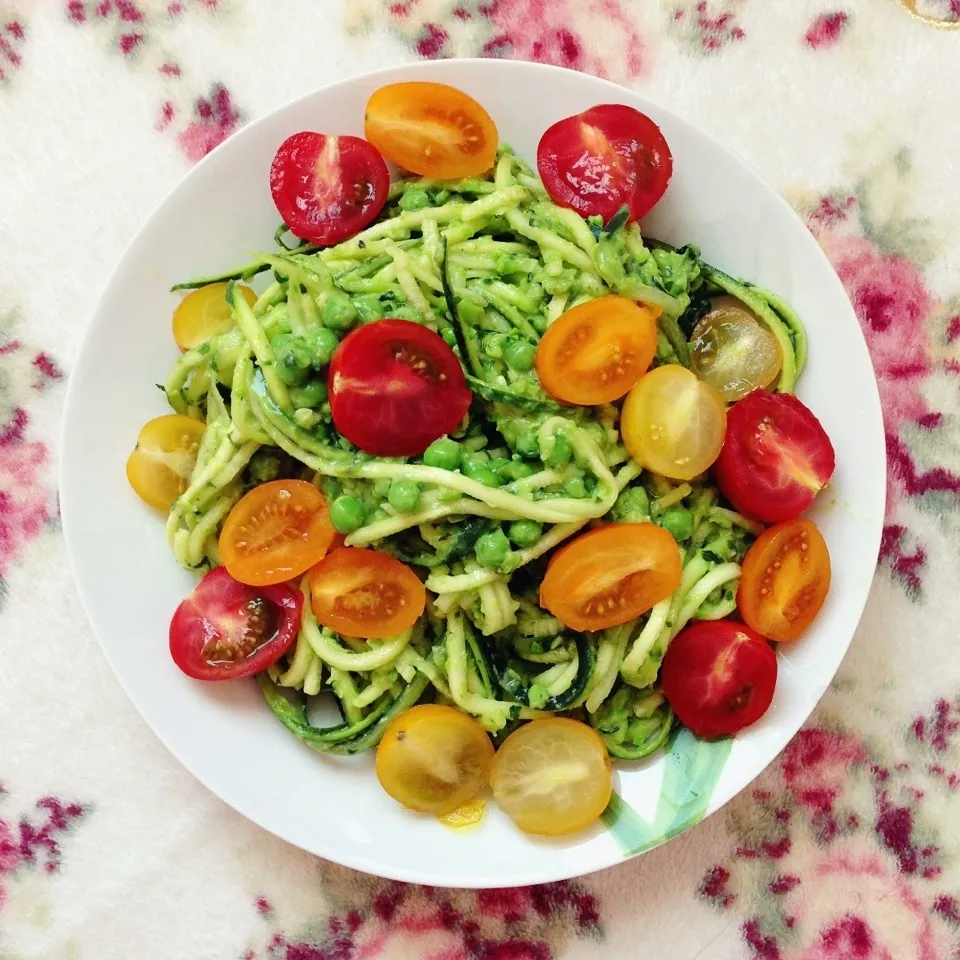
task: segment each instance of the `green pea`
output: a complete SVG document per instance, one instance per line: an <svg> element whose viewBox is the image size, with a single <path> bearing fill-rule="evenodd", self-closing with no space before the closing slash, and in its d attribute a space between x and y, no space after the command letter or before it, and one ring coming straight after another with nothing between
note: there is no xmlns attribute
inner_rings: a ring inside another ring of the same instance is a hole
<svg viewBox="0 0 960 960"><path fill-rule="evenodd" d="M366 510L362 501L355 497L347 495L343 495L336 498L333 502L330 509L330 519L335 529L342 534L350 534L364 525L366 518Z"/></svg>
<svg viewBox="0 0 960 960"><path fill-rule="evenodd" d="M481 343L481 349L486 355L495 359L502 359L504 356L504 347L506 340L505 335L497 333L492 333L484 336Z"/></svg>
<svg viewBox="0 0 960 960"><path fill-rule="evenodd" d="M495 488L499 487L501 482L499 477L493 470L486 466L477 469L466 475L470 478L488 487Z"/></svg>
<svg viewBox="0 0 960 960"><path fill-rule="evenodd" d="M424 318L420 312L411 306L406 304L390 304L388 307L388 316L393 319L402 319L417 323L423 323Z"/></svg>
<svg viewBox="0 0 960 960"><path fill-rule="evenodd" d="M506 345L503 351L503 358L511 368L519 372L527 372L533 368L535 361L537 349L534 345L525 340L511 340Z"/></svg>
<svg viewBox="0 0 960 960"><path fill-rule="evenodd" d="M580 499L586 497L586 486L582 477L573 477L565 482L563 488L566 495L571 498Z"/></svg>
<svg viewBox="0 0 960 960"><path fill-rule="evenodd" d="M520 460L511 460L503 466L499 468L498 472L502 478L512 482L518 480L531 476L536 470L529 464Z"/></svg>
<svg viewBox="0 0 960 960"><path fill-rule="evenodd" d="M478 325L484 317L485 313L484 308L473 301L468 299L459 300L457 307L460 318L465 325L474 326Z"/></svg>
<svg viewBox="0 0 960 960"><path fill-rule="evenodd" d="M540 453L539 448L539 444L536 433L532 430L525 430L518 435L516 440L515 447L516 452L524 457L533 458L539 457Z"/></svg>
<svg viewBox="0 0 960 960"><path fill-rule="evenodd" d="M446 188L441 188L434 193L433 202L437 205L442 205L448 202L452 196L452 194L450 190Z"/></svg>
<svg viewBox="0 0 960 960"><path fill-rule="evenodd" d="M461 455L460 445L450 438L444 437L433 442L424 453L423 458L426 465L431 467L453 471L459 467Z"/></svg>
<svg viewBox="0 0 960 960"><path fill-rule="evenodd" d="M295 408L317 408L328 399L328 388L325 381L318 379L314 379L301 386L292 388L290 392L290 400Z"/></svg>
<svg viewBox="0 0 960 960"><path fill-rule="evenodd" d="M687 509L681 506L676 506L667 510L665 514L659 519L659 524L670 533L679 542L689 539L693 533L694 523L692 513Z"/></svg>
<svg viewBox="0 0 960 960"><path fill-rule="evenodd" d="M471 477L478 471L485 469L489 469L490 460L488 455L482 452L471 453L464 457L461 464L461 471L466 476Z"/></svg>
<svg viewBox="0 0 960 960"><path fill-rule="evenodd" d="M498 569L503 566L510 552L510 547L508 539L501 530L497 529L481 536L477 541L475 547L475 555L480 564L491 569Z"/></svg>
<svg viewBox="0 0 960 960"><path fill-rule="evenodd" d="M373 485L373 491L376 498L383 499L387 497L392 481L388 478L378 478Z"/></svg>
<svg viewBox="0 0 960 960"><path fill-rule="evenodd" d="M261 484L274 480L279 476L281 465L280 456L262 449L254 454L249 463L248 472L251 481L255 484Z"/></svg>
<svg viewBox="0 0 960 960"><path fill-rule="evenodd" d="M430 198L426 190L420 187L411 186L406 188L397 205L404 211L415 211L430 206Z"/></svg>
<svg viewBox="0 0 960 960"><path fill-rule="evenodd" d="M461 498L460 492L456 489L443 487L445 488L441 488L437 496L440 503L447 504L455 502Z"/></svg>
<svg viewBox="0 0 960 960"><path fill-rule="evenodd" d="M529 547L536 543L540 538L542 534L542 528L540 524L534 521L525 519L512 522L508 529L508 534L509 538L517 547L524 548Z"/></svg>
<svg viewBox="0 0 960 960"><path fill-rule="evenodd" d="M274 355L277 374L281 381L288 385L296 385L301 383L305 380L312 361L312 356L304 339L291 334L280 334L271 339L271 345Z"/></svg>
<svg viewBox="0 0 960 960"><path fill-rule="evenodd" d="M338 338L332 330L322 327L311 332L307 338L307 344L312 356L312 366L317 370L325 368L330 362L339 344Z"/></svg>
<svg viewBox="0 0 960 960"><path fill-rule="evenodd" d="M354 297L353 303L361 323L367 323L382 319L384 315L383 309L377 294L365 294Z"/></svg>
<svg viewBox="0 0 960 960"><path fill-rule="evenodd" d="M614 516L621 522L639 522L648 521L650 517L650 508L649 497L644 487L636 486L628 488L621 493L613 509Z"/></svg>
<svg viewBox="0 0 960 960"><path fill-rule="evenodd" d="M324 326L332 330L347 330L354 324L358 316L357 311L350 299L345 294L329 296L323 308L322 321Z"/></svg>
<svg viewBox="0 0 960 960"><path fill-rule="evenodd" d="M561 467L566 465L571 461L573 452L570 444L565 437L558 435L553 439L555 440L553 449L545 461L550 467Z"/></svg>
<svg viewBox="0 0 960 960"><path fill-rule="evenodd" d="M542 314L533 315L532 321L532 325L537 332L542 334L545 333L548 327L548 320L546 316Z"/></svg>
<svg viewBox="0 0 960 960"><path fill-rule="evenodd" d="M391 484L388 495L388 500L391 506L400 513L411 513L416 509L420 501L421 492L418 484L414 481L402 478L397 478Z"/></svg>
<svg viewBox="0 0 960 960"><path fill-rule="evenodd" d="M453 329L449 327L445 327L441 332L441 337L448 346L453 347L457 345L457 338Z"/></svg>
<svg viewBox="0 0 960 960"><path fill-rule="evenodd" d="M496 457L489 462L489 467L496 472L500 473L504 467L510 463L510 460L504 457Z"/></svg>

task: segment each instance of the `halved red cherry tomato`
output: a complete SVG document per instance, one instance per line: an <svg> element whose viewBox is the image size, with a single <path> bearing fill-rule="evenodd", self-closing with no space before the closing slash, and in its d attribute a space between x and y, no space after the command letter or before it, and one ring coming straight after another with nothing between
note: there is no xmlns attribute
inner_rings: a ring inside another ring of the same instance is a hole
<svg viewBox="0 0 960 960"><path fill-rule="evenodd" d="M329 399L333 420L338 431L363 451L379 456L404 457L419 455L435 440L456 429L469 408L472 396L457 357L441 337L426 327L407 320L392 319L380 321L357 328L342 341L332 359L329 374Z"/></svg>
<svg viewBox="0 0 960 960"><path fill-rule="evenodd" d="M478 176L494 165L498 143L497 129L489 115L481 105L460 90L443 84L423 82L405 82L382 87L372 95L367 105L365 119L365 136L385 157L403 169L420 175L441 179L451 179Z"/></svg>
<svg viewBox="0 0 960 960"><path fill-rule="evenodd" d="M683 630L669 645L661 670L662 691L681 722L699 736L709 738L732 735L760 719L772 703L778 673L776 654L768 643L749 627L728 620L700 622Z"/></svg>
<svg viewBox="0 0 960 960"><path fill-rule="evenodd" d="M673 170L672 155L660 129L650 118L633 108L622 104L598 105L580 114L560 121L548 129L541 139L538 150L538 168L546 189L555 202L575 210L584 217L598 215L607 221L624 205L629 207L631 221L640 218L652 209L666 191Z"/></svg>
<svg viewBox="0 0 960 960"><path fill-rule="evenodd" d="M385 204L389 188L389 174L384 160L372 145L359 138L350 136L329 136L312 132L301 132L289 137L277 151L270 171L270 186L274 201L285 223L296 236L319 245L331 245L351 237L372 222Z"/></svg>
<svg viewBox="0 0 960 960"><path fill-rule="evenodd" d="M393 637L412 627L423 612L427 600L424 586L413 571L394 557L370 549L342 548L322 559L310 572L313 612L322 625L348 636L379 639Z"/></svg>
<svg viewBox="0 0 960 960"><path fill-rule="evenodd" d="M224 567L216 567L205 575L190 595L178 607L171 621L169 635L170 652L177 666L191 678L209 681L234 679L258 673L278 661L291 647L300 629L303 598L301 592L286 585L251 587L234 580Z"/></svg>
<svg viewBox="0 0 960 960"><path fill-rule="evenodd" d="M254 487L234 506L223 525L219 540L220 557L230 574L240 582L256 586L280 583L299 576L319 561L329 550L336 536L323 495L312 483L300 480L277 480Z"/></svg>
<svg viewBox="0 0 960 960"><path fill-rule="evenodd" d="M676 541L670 533L657 525L624 523L606 525L577 537L553 556L540 588L540 604L567 626L578 631L597 631L621 624L640 616L676 590L681 581L682 559Z"/></svg>
<svg viewBox="0 0 960 960"><path fill-rule="evenodd" d="M587 302L564 313L547 330L538 347L536 358L537 373L544 388L555 397L570 404L593 405L609 403L625 395L648 369L656 351L658 307L640 304L620 296L609 296Z"/></svg>
<svg viewBox="0 0 960 960"><path fill-rule="evenodd" d="M765 523L774 523L795 517L807 509L832 476L835 468L835 453L827 434L813 413L795 396L756 390L737 402L728 412L726 437L715 467L715 477L720 490L736 509L747 516Z"/></svg>
<svg viewBox="0 0 960 960"><path fill-rule="evenodd" d="M810 520L802 518L778 524L764 531L751 547L744 558L737 598L738 609L744 621L768 639L780 642L789 642L799 637L819 613L829 591L831 580L831 568L828 548L816 525Z"/></svg>

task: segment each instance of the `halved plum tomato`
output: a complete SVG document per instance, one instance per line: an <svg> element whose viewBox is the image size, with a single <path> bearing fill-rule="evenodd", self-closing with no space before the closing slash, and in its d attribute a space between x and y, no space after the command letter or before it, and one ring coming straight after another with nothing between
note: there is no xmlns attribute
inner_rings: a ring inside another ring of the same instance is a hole
<svg viewBox="0 0 960 960"><path fill-rule="evenodd" d="M441 337L426 327L408 320L390 319L358 327L342 341L333 357L329 372L329 399L333 420L338 431L363 451L377 456L406 457L421 454L435 440L456 429L469 408L472 396L457 357Z"/></svg>
<svg viewBox="0 0 960 960"><path fill-rule="evenodd" d="M241 678L260 672L278 661L294 643L300 628L303 598L301 592L286 585L252 587L235 581L224 567L216 567L205 575L190 595L178 607L171 621L169 635L170 652L177 666L187 675L197 680L214 681Z"/></svg>
<svg viewBox="0 0 960 960"><path fill-rule="evenodd" d="M254 487L234 506L223 525L219 540L219 549L222 562L233 577L243 583L256 586L280 583L299 576L323 558L333 543L336 532L330 520L326 501L321 492L311 483L301 480L277 480Z"/></svg>
<svg viewBox="0 0 960 960"><path fill-rule="evenodd" d="M539 345L536 356L537 373L544 388L557 399L571 404L594 405L609 403L625 395L648 369L656 351L658 307L640 304L620 296L607 296L583 304L564 313L547 330Z"/></svg>
<svg viewBox="0 0 960 960"><path fill-rule="evenodd" d="M197 346L213 337L228 332L234 325L232 311L226 299L228 283L211 283L193 291L182 300L173 314L173 334L179 348L184 352ZM256 303L257 295L249 286L238 285L239 291L251 307Z"/></svg>
<svg viewBox="0 0 960 960"><path fill-rule="evenodd" d="M404 170L438 179L452 179L478 176L493 166L498 146L498 133L493 121L482 106L460 90L443 84L424 82L404 82L383 87L370 96L365 115L365 136L385 157Z"/></svg>
<svg viewBox="0 0 960 960"><path fill-rule="evenodd" d="M389 187L389 173L383 159L373 146L360 138L349 136L330 136L313 132L302 132L293 135L283 142L275 155L270 172L270 186L274 201L285 223L296 236L319 245L332 245L349 238L371 223L386 203Z"/></svg>
<svg viewBox="0 0 960 960"><path fill-rule="evenodd" d="M599 215L607 222L624 205L628 206L631 220L639 219L652 209L666 191L673 169L672 155L660 129L650 118L633 108L622 104L598 105L580 114L560 121L549 128L543 136L538 147L538 169L547 191L556 203L574 209L584 218Z"/></svg>
<svg viewBox="0 0 960 960"><path fill-rule="evenodd" d="M423 612L427 600L424 586L412 570L392 556L369 549L344 547L328 555L311 570L310 579L313 613L322 625L350 637L383 639L397 636L412 627Z"/></svg>
<svg viewBox="0 0 960 960"><path fill-rule="evenodd" d="M196 463L199 446L205 430L204 422L179 414L170 414L155 418L144 425L139 434L136 447L127 460L126 471L127 479L139 497L151 506L166 511L186 488Z"/></svg>
<svg viewBox="0 0 960 960"><path fill-rule="evenodd" d="M726 438L715 467L715 477L720 490L736 509L748 517L766 523L775 523L795 517L807 509L832 476L835 469L835 453L827 434L813 413L795 396L756 390L737 402L728 413Z"/></svg>
<svg viewBox="0 0 960 960"><path fill-rule="evenodd" d="M763 637L747 626L727 620L699 622L683 630L669 645L661 670L661 690L681 722L699 736L709 739L732 735L760 719L772 703L778 672L776 654Z"/></svg>
<svg viewBox="0 0 960 960"><path fill-rule="evenodd" d="M540 604L567 626L577 631L597 631L625 623L641 615L674 592L680 584L682 569L681 553L673 536L661 527L647 523L623 523L606 525L579 536L554 554L540 587Z"/></svg>
<svg viewBox="0 0 960 960"><path fill-rule="evenodd" d="M488 735L476 720L451 706L424 703L406 711L391 722L384 734L376 751L376 774L384 790L395 800L410 809L442 817L451 814L486 788L495 749Z"/></svg>
<svg viewBox="0 0 960 960"><path fill-rule="evenodd" d="M789 642L799 637L817 616L829 591L831 580L831 566L828 548L817 526L809 519L801 518L778 524L765 530L751 547L744 558L737 598L738 609L744 621L763 636L778 642Z"/></svg>

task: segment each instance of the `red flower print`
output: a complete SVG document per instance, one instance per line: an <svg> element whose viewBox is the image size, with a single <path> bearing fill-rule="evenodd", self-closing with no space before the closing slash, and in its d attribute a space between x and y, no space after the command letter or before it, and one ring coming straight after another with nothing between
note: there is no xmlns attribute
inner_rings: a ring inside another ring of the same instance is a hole
<svg viewBox="0 0 960 960"><path fill-rule="evenodd" d="M4 19L0 10L0 83L8 79L11 74L22 65L22 57L20 50L26 36L25 28L23 22L18 19Z"/></svg>
<svg viewBox="0 0 960 960"><path fill-rule="evenodd" d="M692 50L700 54L715 55L730 44L743 40L747 36L737 20L735 8L741 0L688 0L675 6L671 12L670 25L676 35Z"/></svg>
<svg viewBox="0 0 960 960"><path fill-rule="evenodd" d="M857 737L815 727L800 732L783 753L781 763L784 780L795 801L802 807L815 814L832 814L834 803L845 787L853 766L864 762L867 755L862 741Z"/></svg>
<svg viewBox="0 0 960 960"><path fill-rule="evenodd" d="M194 162L199 161L234 132L243 123L243 117L234 105L229 91L218 83L212 89L209 97L202 97L197 100L194 108L195 118L177 136L178 145L189 161Z"/></svg>
<svg viewBox="0 0 960 960"><path fill-rule="evenodd" d="M845 12L834 12L824 14L816 18L809 27L805 35L806 44L813 49L831 47L837 45L849 26L851 17Z"/></svg>

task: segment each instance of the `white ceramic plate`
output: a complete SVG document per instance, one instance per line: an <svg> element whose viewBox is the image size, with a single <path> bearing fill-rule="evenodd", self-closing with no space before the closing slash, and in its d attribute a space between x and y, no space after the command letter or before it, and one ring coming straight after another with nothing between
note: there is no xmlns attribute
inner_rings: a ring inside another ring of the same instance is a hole
<svg viewBox="0 0 960 960"><path fill-rule="evenodd" d="M510 61L447 61L410 65L349 80L308 95L242 130L193 169L154 213L123 257L96 311L70 384L64 427L61 493L65 533L85 608L115 673L145 719L178 759L218 796L259 825L310 852L361 870L403 880L450 886L499 886L557 880L604 868L670 837L723 805L769 765L805 721L833 677L849 645L865 603L876 563L884 508L885 458L878 393L865 344L842 286L815 241L786 203L735 156L667 110L613 84L574 72ZM810 362L798 392L820 417L837 450L837 478L813 511L830 547L835 578L826 606L807 636L780 651L780 677L773 706L761 722L734 740L730 751L679 737L670 755L617 770L615 785L622 800L594 830L566 841L544 842L522 836L491 804L480 830L457 832L402 810L378 787L371 758L326 759L304 746L275 721L252 680L210 685L193 682L179 672L168 654L167 629L172 612L195 581L175 563L165 543L162 519L138 500L125 481L124 462L144 421L168 411L157 387L178 355L169 322L178 297L168 291L175 281L236 266L258 249L269 249L278 219L268 188L268 169L282 139L301 129L361 135L367 97L383 84L416 78L455 85L477 98L494 117L503 140L532 160L542 131L561 118L605 101L632 104L659 122L676 159L669 192L644 224L645 232L674 243L696 242L709 262L785 296L809 325Z"/></svg>

